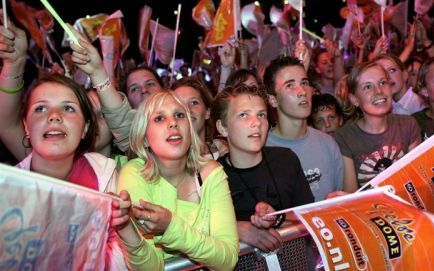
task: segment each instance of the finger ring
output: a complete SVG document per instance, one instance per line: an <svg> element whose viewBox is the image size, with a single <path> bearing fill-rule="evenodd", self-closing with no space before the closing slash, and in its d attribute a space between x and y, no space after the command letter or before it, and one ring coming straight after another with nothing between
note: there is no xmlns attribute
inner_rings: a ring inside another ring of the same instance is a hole
<svg viewBox="0 0 434 271"><path fill-rule="evenodd" d="M140 225L144 226L145 225L145 221L143 219L139 219L137 220Z"/></svg>

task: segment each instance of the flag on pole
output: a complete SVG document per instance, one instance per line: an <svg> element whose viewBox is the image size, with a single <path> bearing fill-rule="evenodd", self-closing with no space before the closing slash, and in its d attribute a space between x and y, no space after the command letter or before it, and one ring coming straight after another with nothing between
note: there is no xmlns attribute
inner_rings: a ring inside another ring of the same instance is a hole
<svg viewBox="0 0 434 271"><path fill-rule="evenodd" d="M208 33L205 40L206 47L210 47L223 46L225 42L231 39L231 37L235 38L237 37L235 29L235 23L233 13L234 15L234 7L233 0L222 0L214 18L213 25L211 29Z"/></svg>
<svg viewBox="0 0 434 271"><path fill-rule="evenodd" d="M212 25L215 12L215 9L214 4L212 0L199 0L199 1L192 11L192 19L198 24L203 27L207 31L211 30Z"/></svg>
<svg viewBox="0 0 434 271"><path fill-rule="evenodd" d="M150 22L150 30L154 40L154 50L157 57L160 62L167 65L171 62L173 56L174 50L173 46L175 37L175 31L164 26L159 23L157 28L155 27L156 23L153 19ZM155 34L155 29L157 30Z"/></svg>
<svg viewBox="0 0 434 271"><path fill-rule="evenodd" d="M291 6L286 4L283 12L279 9L274 6L271 7L270 12L270 20L276 27L278 29L281 42L286 46L289 46L290 40L290 33L291 35L290 26L290 12Z"/></svg>
<svg viewBox="0 0 434 271"><path fill-rule="evenodd" d="M390 24L394 26L400 33L402 35L405 37L407 33L408 13L408 0L406 0L399 3L393 7L393 12L392 16L390 20Z"/></svg>
<svg viewBox="0 0 434 271"><path fill-rule="evenodd" d="M38 25L37 20L34 15L38 13L38 10L28 5L24 2L20 2L13 0L11 0L11 4L12 10L16 18L26 30L30 33L31 37L42 51L45 58L51 63L53 62L46 43L43 33L40 29Z"/></svg>
<svg viewBox="0 0 434 271"><path fill-rule="evenodd" d="M248 32L257 37L259 47L261 47L264 39L265 32L265 27L264 22L265 16L260 6L254 3L246 5L241 9L241 22L243 26Z"/></svg>
<svg viewBox="0 0 434 271"><path fill-rule="evenodd" d="M118 10L108 17L102 24L99 30L99 38L101 43L101 47L103 58L104 66L111 79L114 79L114 70L122 56L128 47L130 42L127 36L126 31L121 19L123 16L122 12Z"/></svg>
<svg viewBox="0 0 434 271"><path fill-rule="evenodd" d="M139 22L139 49L144 61L147 62L148 54L149 32L150 34L150 22L152 14L152 8L151 8L145 4L140 11Z"/></svg>

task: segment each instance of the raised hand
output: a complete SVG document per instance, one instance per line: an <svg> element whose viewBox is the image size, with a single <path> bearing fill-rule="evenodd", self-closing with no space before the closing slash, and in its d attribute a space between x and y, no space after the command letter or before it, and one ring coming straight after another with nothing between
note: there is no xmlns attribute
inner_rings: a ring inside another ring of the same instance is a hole
<svg viewBox="0 0 434 271"><path fill-rule="evenodd" d="M98 84L109 78L104 68L103 62L101 57L97 49L90 43L86 40L72 27L68 25L73 32L79 40L79 45L72 42L70 46L73 51L71 57L72 62L80 69L91 77L93 84Z"/></svg>
<svg viewBox="0 0 434 271"><path fill-rule="evenodd" d="M233 45L229 42L226 42L224 46L219 48L218 50L218 54L220 57L221 65L226 68L230 68L234 66L235 62L235 45Z"/></svg>
<svg viewBox="0 0 434 271"><path fill-rule="evenodd" d="M26 60L26 54L28 47L28 43L26 35L24 31L14 25L12 22L8 21L8 30L4 26L0 26L0 58L2 58L4 66L14 65L19 64L25 64ZM2 17L3 11L0 11L0 17Z"/></svg>

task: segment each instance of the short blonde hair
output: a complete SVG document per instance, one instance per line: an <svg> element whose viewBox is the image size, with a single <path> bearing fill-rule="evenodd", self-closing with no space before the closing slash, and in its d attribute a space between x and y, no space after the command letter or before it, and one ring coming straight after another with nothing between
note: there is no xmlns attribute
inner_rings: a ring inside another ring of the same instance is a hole
<svg viewBox="0 0 434 271"><path fill-rule="evenodd" d="M201 143L198 136L193 128L190 113L187 107L171 92L164 91L162 92L157 92L152 94L140 105L132 122L132 124L129 137L131 150L136 153L139 158L143 159L145 163L141 171L145 179L149 181L156 181L160 175L158 166L155 155L147 144L146 135L149 121L151 116L156 109L161 108L164 102L167 98L171 97L185 110L190 128L191 145L187 154L187 159L186 170L191 174L198 172L201 167L206 163L206 159L200 155L200 147Z"/></svg>

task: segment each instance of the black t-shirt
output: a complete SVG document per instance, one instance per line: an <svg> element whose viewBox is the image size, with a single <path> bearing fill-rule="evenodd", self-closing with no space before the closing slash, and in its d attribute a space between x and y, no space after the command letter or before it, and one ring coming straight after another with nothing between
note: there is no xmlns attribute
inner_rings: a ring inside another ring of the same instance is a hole
<svg viewBox="0 0 434 271"><path fill-rule="evenodd" d="M314 202L314 198L304 174L299 160L295 153L288 148L274 147L263 147L263 160L257 165L250 168L245 168L241 169L230 166L227 161L228 154L217 160L222 164L227 175L236 215L238 221L249 221L251 215L255 214L255 207L258 201L263 201L269 204L276 210L285 209Z"/></svg>

